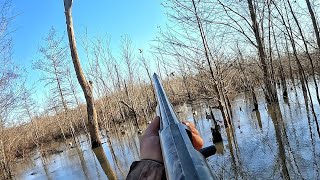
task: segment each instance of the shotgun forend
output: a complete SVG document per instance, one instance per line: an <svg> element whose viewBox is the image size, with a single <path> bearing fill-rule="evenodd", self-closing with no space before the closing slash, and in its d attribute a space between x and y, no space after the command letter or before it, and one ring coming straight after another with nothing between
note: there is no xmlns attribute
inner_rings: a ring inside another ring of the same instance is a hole
<svg viewBox="0 0 320 180"><path fill-rule="evenodd" d="M214 178L206 159L202 153L196 150L193 146L191 139L191 133L187 127L179 121L171 103L166 95L162 85L157 74L153 74L153 83L157 99L158 106L157 107L157 115L160 116L160 127L159 134L161 147L163 156L167 179L174 180L186 179L195 180L214 179ZM205 148L205 154L209 156L215 153L215 149L214 145L209 147Z"/></svg>

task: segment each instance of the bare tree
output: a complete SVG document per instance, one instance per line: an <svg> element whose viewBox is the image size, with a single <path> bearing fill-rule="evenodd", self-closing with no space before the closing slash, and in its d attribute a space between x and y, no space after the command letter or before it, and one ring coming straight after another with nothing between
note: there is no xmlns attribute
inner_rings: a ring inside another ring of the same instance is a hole
<svg viewBox="0 0 320 180"><path fill-rule="evenodd" d="M80 117L77 118L80 118L82 120L82 124L84 128L86 133L88 133L86 122L84 118L84 115L81 108L81 104L78 96L78 88L77 88L73 78L74 77L72 73L71 75L71 70L69 66L66 70L67 70L67 73L66 78L69 84L71 92L72 97L73 96L77 109L78 113L79 113Z"/></svg>
<svg viewBox="0 0 320 180"><path fill-rule="evenodd" d="M263 39L260 32L262 31L259 27L259 25L257 19L256 10L255 12L254 4L252 0L247 0L249 10L252 24L252 30L254 34L257 45L257 47L261 64L263 73L263 79L266 90L267 91L265 95L266 95L267 102L278 102L277 94L275 84L274 85L274 80L272 77L268 68L268 65L266 61L266 54L265 52Z"/></svg>
<svg viewBox="0 0 320 180"><path fill-rule="evenodd" d="M64 0L64 4L66 21L68 35L71 54L72 60L79 84L80 84L84 94L86 100L87 106L87 112L89 125L89 129L91 140L92 149L101 149L101 140L100 140L98 124L97 118L97 114L94 103L93 92L92 82L87 80L82 70L79 57L77 52L75 35L74 33L73 22L71 12L72 4L72 0ZM107 175L109 179L116 179L116 176L112 169L108 167L108 172L106 172ZM105 163L110 167L110 165L109 161L105 158L102 158L106 160Z"/></svg>
<svg viewBox="0 0 320 180"><path fill-rule="evenodd" d="M311 18L314 31L315 34L318 47L318 51L320 52L320 36L319 29L315 15L315 13L311 5L310 0L306 0L306 2L310 16L310 18Z"/></svg>
<svg viewBox="0 0 320 180"><path fill-rule="evenodd" d="M66 68L67 64L66 59L67 47L63 41L63 37L59 37L55 29L51 28L48 35L45 39L45 44L38 49L42 57L38 60L33 63L33 68L39 70L43 72L42 77L40 80L45 82L45 86L49 86L51 91L52 97L59 99L60 103L60 107L62 107L66 113L68 109L68 102L67 97L69 89L67 89L66 84L66 79L64 78L67 74Z"/></svg>
<svg viewBox="0 0 320 180"><path fill-rule="evenodd" d="M244 58L242 53L238 45L237 47L239 55L239 68L241 72L243 75L245 81L243 82L247 87L249 90L252 97L254 108L253 110L258 110L258 103L256 95L254 89L254 84L251 83L245 70L242 64L244 64Z"/></svg>
<svg viewBox="0 0 320 180"><path fill-rule="evenodd" d="M5 128L12 125L10 122L11 120L10 115L12 115L19 106L21 97L21 93L18 84L20 77L19 70L13 64L10 59L0 59L0 75L1 73L0 80L0 168L4 171L0 174L0 178L11 179L11 166L12 160L9 155L11 144L16 141L16 138L20 137L20 134L15 135L15 138L12 139L12 136L9 140L9 137L5 136ZM13 142L8 143L12 140Z"/></svg>
<svg viewBox="0 0 320 180"><path fill-rule="evenodd" d="M152 82L150 70L150 66L147 61L147 60L144 55L143 49L139 49L140 55L139 60L140 58L140 63L141 61L142 65L146 72L149 79L150 85L151 90L152 89L153 95L154 101L155 99L155 95L154 90L152 86L152 85L151 81Z"/></svg>
<svg viewBox="0 0 320 180"><path fill-rule="evenodd" d="M287 2L289 6L290 11L295 22L297 26L303 43L305 50L306 55L309 61L311 68L311 76L312 76L315 87L316 95L318 102L319 106L320 104L320 98L318 84L315 76L315 68L313 60L311 56L308 48L307 41L301 27L299 22L294 12L291 4L289 0L287 0ZM318 27L313 27L316 28ZM307 81L306 83L308 83ZM319 36L319 33L318 34Z"/></svg>
<svg viewBox="0 0 320 180"><path fill-rule="evenodd" d="M0 179L12 179L11 167L13 160L10 156L11 145L15 142L21 137L21 133L16 133L13 137L9 137L5 135L5 128L11 125L11 115L19 108L22 90L21 84L23 84L21 77L21 71L19 67L12 62L12 39L10 36L9 26L14 17L10 14L11 6L11 0L5 0L0 3L0 69L0 169L2 169L0 173Z"/></svg>
<svg viewBox="0 0 320 180"><path fill-rule="evenodd" d="M128 70L128 74L129 84L131 85L133 83L134 77L135 66L134 59L134 51L131 39L127 36L123 36L121 40L121 52L122 60L125 62L127 70Z"/></svg>

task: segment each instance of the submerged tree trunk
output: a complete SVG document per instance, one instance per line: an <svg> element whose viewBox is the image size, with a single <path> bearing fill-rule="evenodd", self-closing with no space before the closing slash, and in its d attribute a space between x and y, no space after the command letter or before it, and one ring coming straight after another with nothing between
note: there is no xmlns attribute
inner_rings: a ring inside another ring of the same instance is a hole
<svg viewBox="0 0 320 180"><path fill-rule="evenodd" d="M228 117L224 106L223 107L223 102L224 102L222 98L225 97L220 93L224 93L222 92L220 92L218 88L218 84L216 83L213 70L211 64L211 60L210 60L208 44L207 43L204 32L203 31L203 27L200 19L198 15L196 6L194 0L192 0L194 11L196 17L197 23L202 40L202 41L204 48L206 58L209 68L211 76L213 80L213 87L214 91L217 95L218 99L218 107L221 112L224 122L224 124L226 128L231 125L231 117Z"/></svg>
<svg viewBox="0 0 320 180"><path fill-rule="evenodd" d="M311 102L310 104L312 111L312 113L316 123L317 133L318 131L318 135L320 138L320 129L317 118L314 108L313 102L307 78L305 72L301 63L298 57L298 53L296 48L292 29L289 22L289 19L287 12L286 15L288 20L288 27L286 27L286 30L288 34L292 47L294 56L298 67L299 76L302 87L303 95L304 95L305 103L307 104L308 95ZM285 25L285 22L283 16L281 15L282 20L284 25ZM284 6L286 10L286 13L287 11L287 10L286 6ZM290 2L288 1L287 1L288 3ZM278 7L276 6L275 6L276 8ZM290 7L291 9L291 4ZM278 9L277 10L280 12ZM291 10L292 12L292 9Z"/></svg>
<svg viewBox="0 0 320 180"><path fill-rule="evenodd" d="M99 132L97 118L97 114L94 105L94 101L92 87L92 82L90 81L88 82L85 77L81 67L80 60L78 56L76 45L75 35L74 34L72 18L71 11L71 7L72 3L71 0L66 0L64 1L65 9L65 13L67 28L68 35L70 48L73 64L75 69L78 81L81 86L82 89L86 100L87 106L88 120L89 124L89 128L91 139L92 148L98 147L101 146L101 141L99 137Z"/></svg>
<svg viewBox="0 0 320 180"><path fill-rule="evenodd" d="M68 35L71 54L74 67L77 77L79 84L80 84L84 94L86 100L87 106L88 123L91 140L92 149L101 147L101 141L99 135L99 131L96 110L94 104L93 91L92 82L90 81L88 82L85 77L80 64L80 60L78 56L76 45L76 41L74 33L72 18L71 11L72 4L72 0L64 0L65 15L66 19L67 31ZM109 179L116 179L116 175L111 168L106 173ZM106 158L105 158L103 163L107 163L110 167L110 164ZM100 160L97 153L96 157L97 155L99 162Z"/></svg>
<svg viewBox="0 0 320 180"><path fill-rule="evenodd" d="M305 37L303 33L297 18L295 14L289 1L287 0L291 13L295 22L297 26L305 48L305 52L310 63L311 67L311 73L315 86L316 98L317 96L318 103L320 106L320 99L318 85L315 75L315 69L314 65L313 60L309 52L308 47L306 42ZM307 81L306 83L308 83Z"/></svg>
<svg viewBox="0 0 320 180"><path fill-rule="evenodd" d="M281 83L282 88L282 92L283 98L288 98L288 93L286 80L284 70L282 63L281 57L277 42L275 32L273 27L273 23L272 25L273 37L275 44L276 49L278 57L279 65L279 72Z"/></svg>
<svg viewBox="0 0 320 180"><path fill-rule="evenodd" d="M289 38L289 39L292 49L295 61L298 67L298 74L302 89L304 97L307 98L307 90L305 82L305 73L302 65L298 57L298 53L296 49L295 41L293 37L293 32L291 27L290 22L288 22L286 23L284 16L282 15L280 10L276 4L274 4L277 11L278 11L282 22L285 27L285 29ZM287 42L287 39L285 38L286 49L288 56L288 58L290 58L289 49ZM290 65L290 75L293 82L294 84L294 79L292 75L292 70ZM288 15L287 13L286 14L287 18L287 21L289 21ZM284 6L285 8L285 13L287 10L286 6ZM290 62L290 59L289 60Z"/></svg>
<svg viewBox="0 0 320 180"><path fill-rule="evenodd" d="M292 86L296 87L295 86L295 80L293 76L293 72L291 62L291 57L289 52L289 48L286 36L285 38L285 48L288 60L289 71L289 75L291 80Z"/></svg>
<svg viewBox="0 0 320 180"><path fill-rule="evenodd" d="M265 94L267 103L278 102L277 94L276 89L273 82L274 80L268 71L268 65L266 61L266 56L265 51L263 46L263 42L260 35L258 23L256 17L256 13L255 13L253 4L252 0L247 0L249 11L251 17L252 25L252 30L255 36L259 56L262 67L263 75L263 80L265 87L266 90Z"/></svg>
<svg viewBox="0 0 320 180"><path fill-rule="evenodd" d="M254 90L254 86L250 81L248 77L245 73L245 71L241 64L242 63L244 63L244 59L242 54L240 50L238 44L237 46L238 51L240 58L241 62L237 62L239 63L240 72L241 71L244 77L245 82L246 80L248 90L249 90L252 97L253 103L253 107L254 105L253 111L255 111L259 109L257 98Z"/></svg>

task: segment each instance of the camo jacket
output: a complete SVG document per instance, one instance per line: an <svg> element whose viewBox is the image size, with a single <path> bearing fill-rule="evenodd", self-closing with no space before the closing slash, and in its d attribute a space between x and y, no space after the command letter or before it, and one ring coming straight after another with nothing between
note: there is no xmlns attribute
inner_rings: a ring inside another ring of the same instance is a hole
<svg viewBox="0 0 320 180"><path fill-rule="evenodd" d="M165 170L163 163L158 162L153 160L139 160L141 161L136 161L131 164L129 172L126 179L129 180L164 180L166 179Z"/></svg>

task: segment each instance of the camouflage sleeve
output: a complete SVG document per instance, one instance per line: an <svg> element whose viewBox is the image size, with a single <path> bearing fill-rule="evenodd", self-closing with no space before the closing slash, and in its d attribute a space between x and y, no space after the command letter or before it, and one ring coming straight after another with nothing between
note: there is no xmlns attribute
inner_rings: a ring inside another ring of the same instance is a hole
<svg viewBox="0 0 320 180"><path fill-rule="evenodd" d="M136 161L132 163L128 174L126 179L129 180L161 180L166 179L165 171L164 168L163 164L153 160L143 160L139 161Z"/></svg>

